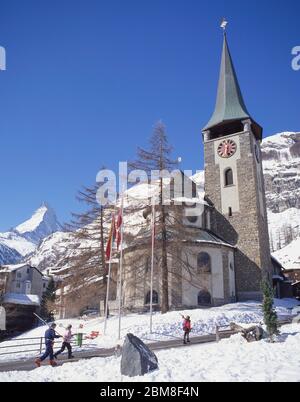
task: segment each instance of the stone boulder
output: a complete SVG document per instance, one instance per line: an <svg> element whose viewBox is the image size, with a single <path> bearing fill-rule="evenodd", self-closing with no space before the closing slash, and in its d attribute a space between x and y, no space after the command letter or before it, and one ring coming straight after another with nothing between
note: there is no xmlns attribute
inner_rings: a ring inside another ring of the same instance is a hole
<svg viewBox="0 0 300 402"><path fill-rule="evenodd" d="M121 367L121 374L127 376L131 377L138 376L142 376L157 369L158 369L158 360L155 354L137 337L132 334L127 334L122 350Z"/></svg>

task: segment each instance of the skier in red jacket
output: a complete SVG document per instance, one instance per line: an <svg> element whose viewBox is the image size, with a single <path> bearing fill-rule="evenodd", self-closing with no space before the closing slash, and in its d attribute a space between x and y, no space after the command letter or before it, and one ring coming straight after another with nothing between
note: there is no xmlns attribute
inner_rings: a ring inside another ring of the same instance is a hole
<svg viewBox="0 0 300 402"><path fill-rule="evenodd" d="M183 342L185 344L190 343L189 334L191 331L191 321L190 316L186 316L185 318L182 314L182 318L184 319L183 324L184 337Z"/></svg>

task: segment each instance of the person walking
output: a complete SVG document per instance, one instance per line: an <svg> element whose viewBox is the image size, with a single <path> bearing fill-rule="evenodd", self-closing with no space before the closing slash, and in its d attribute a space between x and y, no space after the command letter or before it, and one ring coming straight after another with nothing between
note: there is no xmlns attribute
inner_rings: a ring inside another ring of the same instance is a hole
<svg viewBox="0 0 300 402"><path fill-rule="evenodd" d="M191 321L190 316L186 316L186 317L182 315L183 320L184 318L183 325L184 336L183 343L185 344L190 343L189 335L191 331Z"/></svg>
<svg viewBox="0 0 300 402"><path fill-rule="evenodd" d="M63 337L63 341L62 346L60 350L54 354L54 358L57 359L57 356L60 354L67 348L68 352L68 359L71 359L75 357L72 354L71 338L73 337L72 331L72 325L68 325L65 332Z"/></svg>
<svg viewBox="0 0 300 402"><path fill-rule="evenodd" d="M41 366L41 362L44 361L49 355L50 361L49 359L49 364L54 367L58 364L54 361L54 352L53 350L54 340L61 337L62 336L55 333L56 323L52 323L46 331L45 334L45 343L46 349L43 355L35 360L35 364L39 367Z"/></svg>

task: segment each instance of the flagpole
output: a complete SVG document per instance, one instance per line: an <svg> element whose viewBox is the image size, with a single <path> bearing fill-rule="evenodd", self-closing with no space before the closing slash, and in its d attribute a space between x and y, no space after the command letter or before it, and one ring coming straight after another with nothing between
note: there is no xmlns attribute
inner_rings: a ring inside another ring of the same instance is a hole
<svg viewBox="0 0 300 402"><path fill-rule="evenodd" d="M106 333L107 322L108 310L108 303L109 297L110 281L111 273L112 257L113 239L113 233L111 234L110 255L109 266L107 282L106 302L105 309L105 313L104 332L104 336ZM114 219L114 216L111 218ZM113 228L112 229L113 231Z"/></svg>
<svg viewBox="0 0 300 402"><path fill-rule="evenodd" d="M121 209L121 214L122 220L120 233L121 239L120 245L121 245L120 255L119 266L119 319L118 334L118 338L120 341L121 337L121 318L122 298L122 286L123 266L123 219L124 199L124 193L122 194Z"/></svg>
<svg viewBox="0 0 300 402"><path fill-rule="evenodd" d="M114 228L114 220L115 218L113 213L112 215L112 220L110 234L109 236L110 240L110 247L109 262L109 266L107 282L106 297L105 312L104 331L104 336L106 333L107 322L108 310L108 301L109 297L110 281L111 274L112 256L113 242L114 232L113 234Z"/></svg>
<svg viewBox="0 0 300 402"><path fill-rule="evenodd" d="M152 246L151 265L151 269L150 288L150 332L152 335L152 325L153 305L153 288L154 260L154 251L155 231L155 205L153 201L152 210L152 235L151 233L152 241Z"/></svg>

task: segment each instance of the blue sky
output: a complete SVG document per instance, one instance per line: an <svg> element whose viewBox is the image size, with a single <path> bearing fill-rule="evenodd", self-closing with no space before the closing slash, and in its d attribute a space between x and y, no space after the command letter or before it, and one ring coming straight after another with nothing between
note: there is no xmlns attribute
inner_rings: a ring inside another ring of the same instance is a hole
<svg viewBox="0 0 300 402"><path fill-rule="evenodd" d="M300 73L291 69L291 49L300 44L299 0L255 1L143 0L0 0L0 46L5 47L7 54L7 71L0 71L0 124L1 166L0 231L5 230L16 225L28 217L43 201L47 201L56 211L62 223L69 219L71 211L79 210L75 192L83 185L94 184L96 173L104 165L115 170L118 162L133 158L137 145L146 146L154 123L161 118L166 125L170 140L175 148L175 155L183 158L183 169L203 169L203 151L200 132L209 119L214 107L222 42L222 36L219 24L222 15L229 19L228 40L243 94L250 113L264 128L264 136L287 130L300 130L299 113Z"/></svg>

